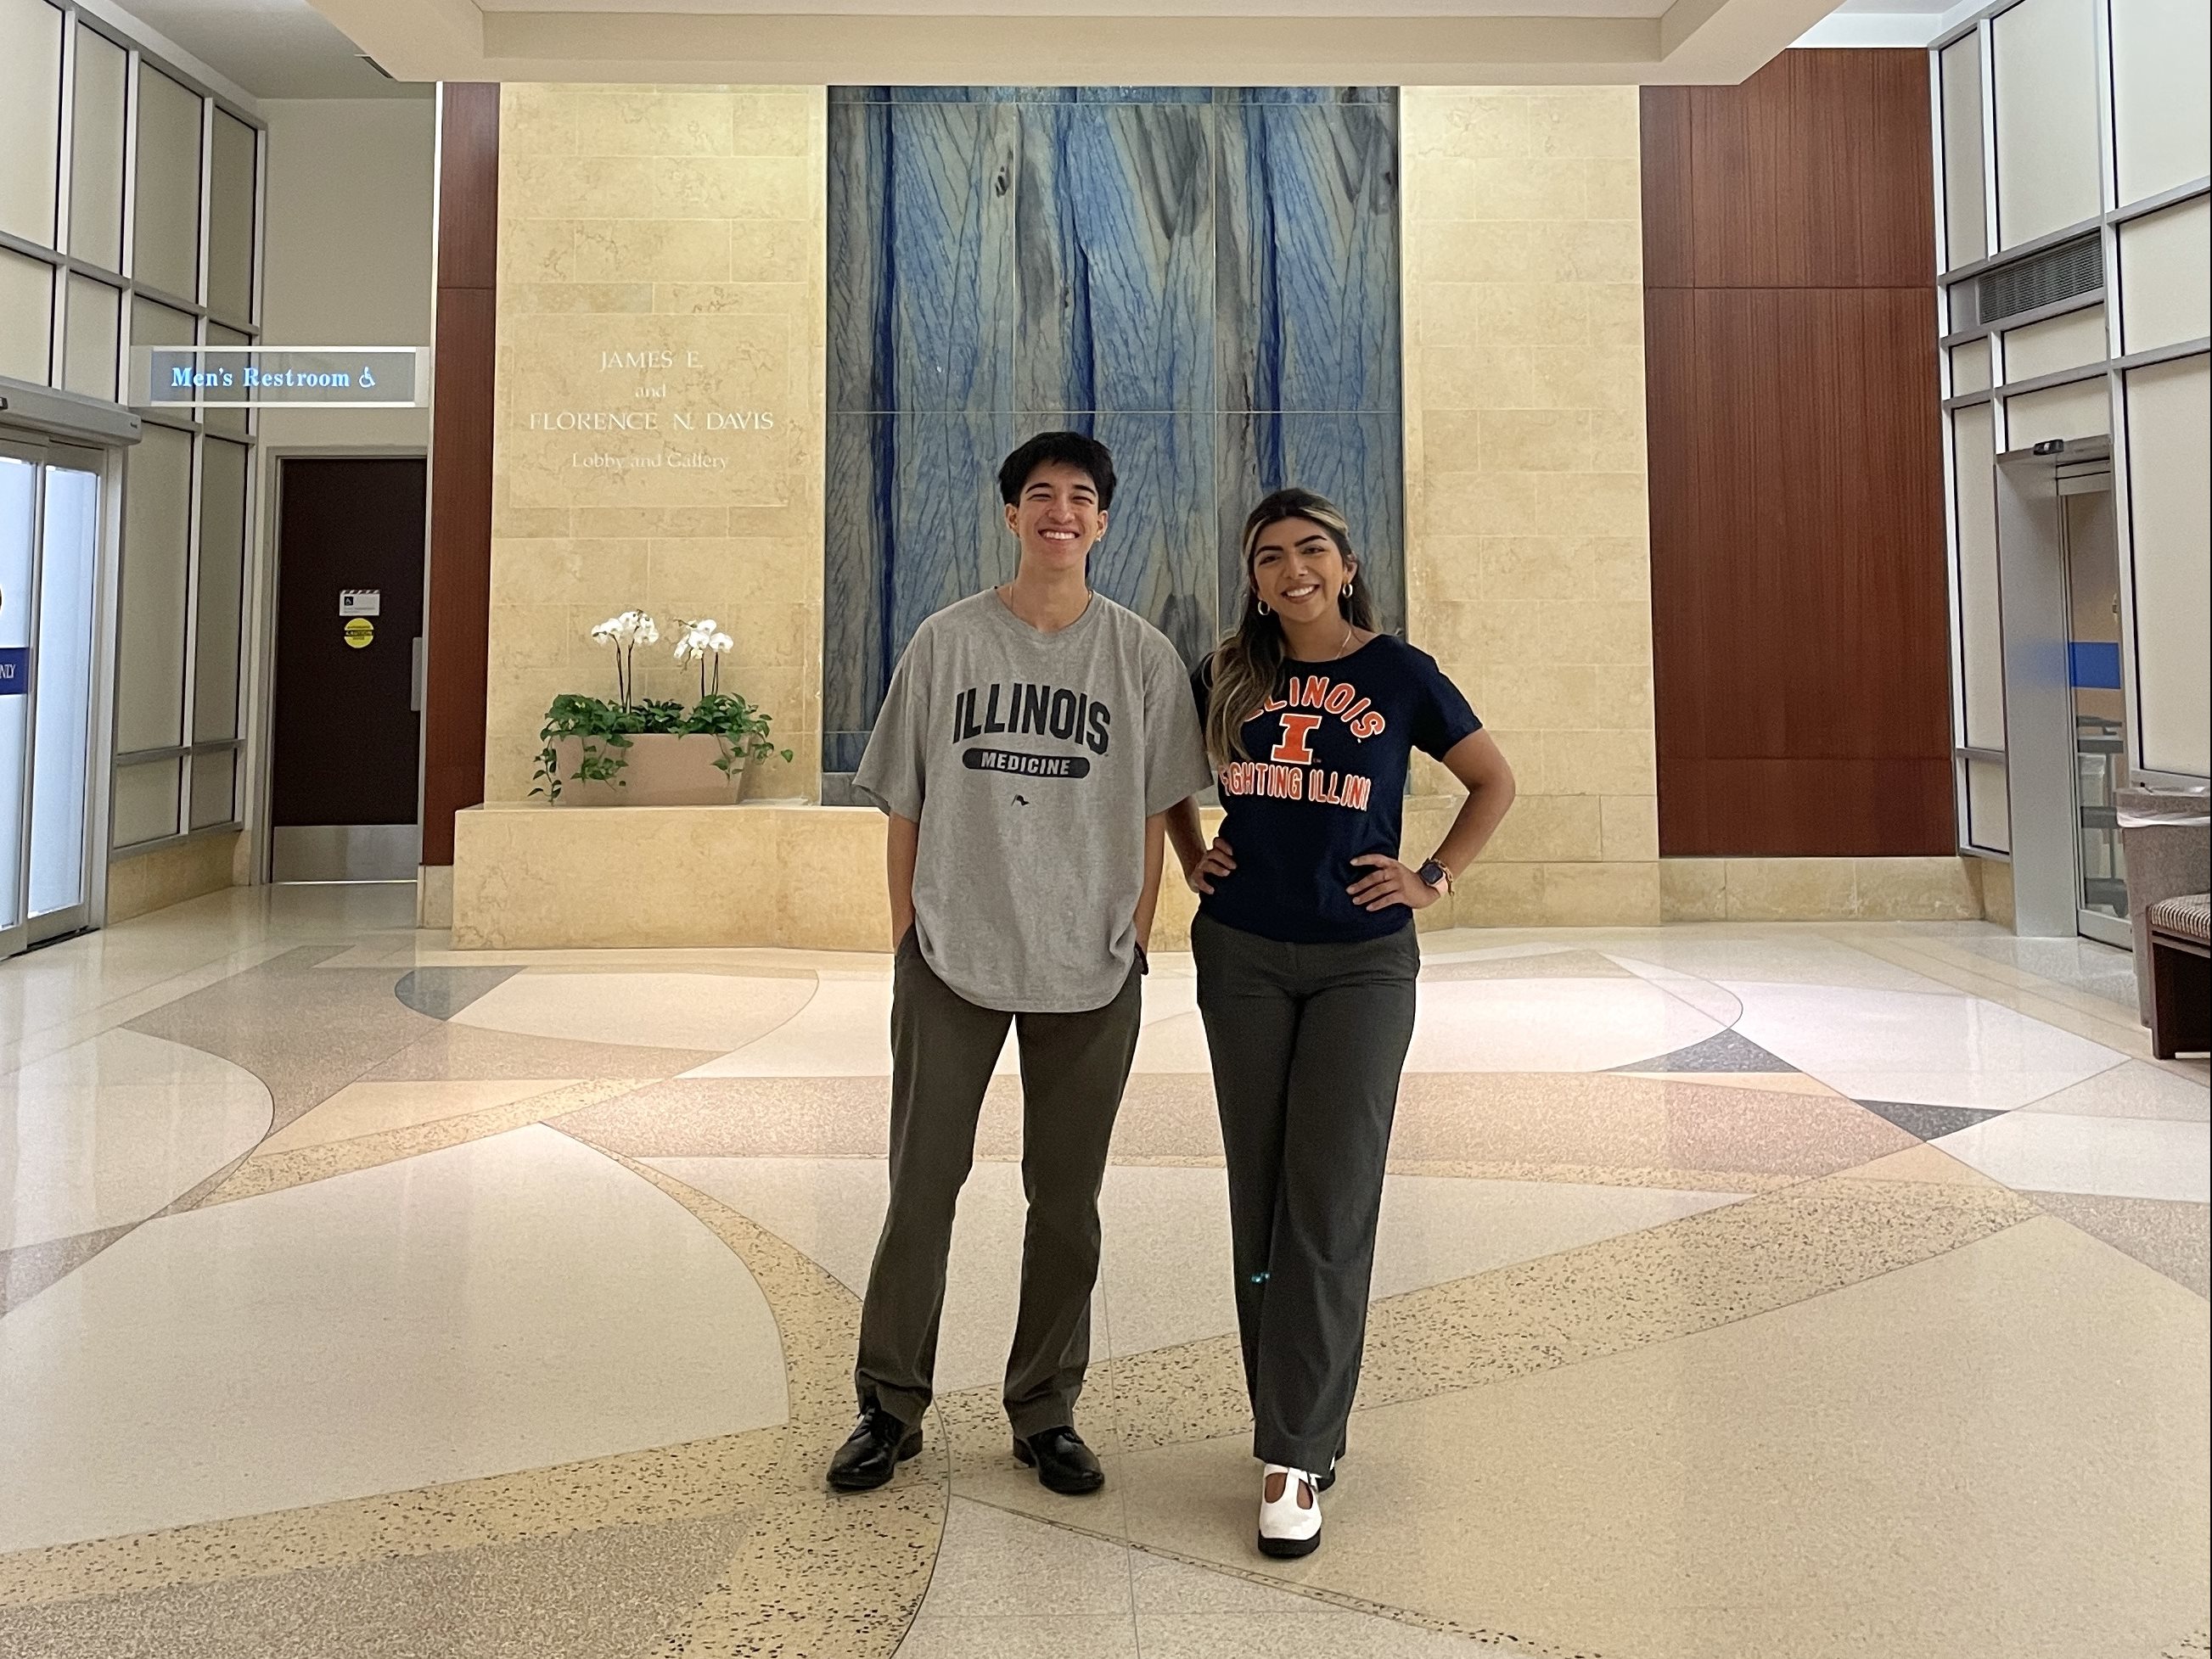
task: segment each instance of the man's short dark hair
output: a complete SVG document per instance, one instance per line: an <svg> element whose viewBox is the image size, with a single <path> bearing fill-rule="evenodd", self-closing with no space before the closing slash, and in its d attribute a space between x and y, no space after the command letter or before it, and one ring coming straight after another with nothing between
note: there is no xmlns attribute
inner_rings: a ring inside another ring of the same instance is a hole
<svg viewBox="0 0 2212 1659"><path fill-rule="evenodd" d="M1008 507L1015 505L1031 475L1042 465L1061 463L1088 473L1095 487L1101 512L1109 509L1117 481L1110 453L1105 446L1090 436L1071 431L1054 431L1036 434L1008 455L999 470L998 481L1002 499Z"/></svg>

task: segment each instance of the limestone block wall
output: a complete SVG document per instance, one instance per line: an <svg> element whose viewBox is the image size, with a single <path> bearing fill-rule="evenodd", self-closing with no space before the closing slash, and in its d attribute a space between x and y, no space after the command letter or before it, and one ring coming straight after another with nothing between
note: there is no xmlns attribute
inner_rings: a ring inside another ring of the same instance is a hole
<svg viewBox="0 0 2212 1659"><path fill-rule="evenodd" d="M1423 913L1425 926L1639 924L1660 921L1646 476L1638 91L1633 88L1405 88L1401 98L1408 634L1463 686L1515 767L1522 793L1514 814L1451 902ZM1440 768L1425 767L1407 811L1407 856L1425 855L1457 810L1459 791Z"/></svg>
<svg viewBox="0 0 2212 1659"><path fill-rule="evenodd" d="M503 88L500 152L498 337L486 799L514 801L527 795L544 709L559 691L612 695L609 653L585 638L592 623L637 605L663 621L713 616L734 639L722 684L769 708L793 762L766 768L761 793L811 799L818 796L823 574L825 105L823 88L512 85ZM667 643L639 655L641 690L656 697L696 696L696 674L675 667Z"/></svg>

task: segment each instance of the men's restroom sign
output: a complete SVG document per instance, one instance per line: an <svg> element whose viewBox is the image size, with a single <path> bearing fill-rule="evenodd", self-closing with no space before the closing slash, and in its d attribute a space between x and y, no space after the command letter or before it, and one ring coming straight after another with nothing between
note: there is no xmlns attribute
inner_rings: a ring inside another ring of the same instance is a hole
<svg viewBox="0 0 2212 1659"><path fill-rule="evenodd" d="M131 355L131 401L134 405L255 408L273 406L425 407L428 402L428 348L406 346L276 347L261 345L137 346Z"/></svg>
<svg viewBox="0 0 2212 1659"><path fill-rule="evenodd" d="M0 696L28 695L31 678L31 649L27 647L0 648Z"/></svg>

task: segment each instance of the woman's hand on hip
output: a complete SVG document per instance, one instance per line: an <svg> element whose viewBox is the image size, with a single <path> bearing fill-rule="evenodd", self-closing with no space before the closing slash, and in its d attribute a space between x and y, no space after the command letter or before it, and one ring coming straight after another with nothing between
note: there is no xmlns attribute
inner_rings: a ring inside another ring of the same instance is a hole
<svg viewBox="0 0 2212 1659"><path fill-rule="evenodd" d="M1224 839L1218 835L1198 860L1184 875L1187 884L1194 892L1206 896L1213 891L1212 878L1224 878L1234 872L1237 866L1231 848Z"/></svg>
<svg viewBox="0 0 2212 1659"><path fill-rule="evenodd" d="M1352 860L1354 866L1367 866L1369 872L1346 889L1353 902L1371 913L1401 904L1415 910L1424 908L1441 896L1439 890L1423 881L1416 870L1396 859L1384 854L1364 854Z"/></svg>

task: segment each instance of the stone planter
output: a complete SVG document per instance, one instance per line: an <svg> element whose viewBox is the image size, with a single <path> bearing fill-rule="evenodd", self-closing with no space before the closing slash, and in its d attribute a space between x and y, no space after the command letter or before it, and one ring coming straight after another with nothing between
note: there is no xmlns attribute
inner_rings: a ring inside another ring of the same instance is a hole
<svg viewBox="0 0 2212 1659"><path fill-rule="evenodd" d="M742 799L754 766L750 761L726 773L715 763L728 751L722 739L711 733L633 735L623 767L611 781L576 781L585 738L558 738L554 744L562 787L556 805L566 806L628 806L732 805Z"/></svg>

